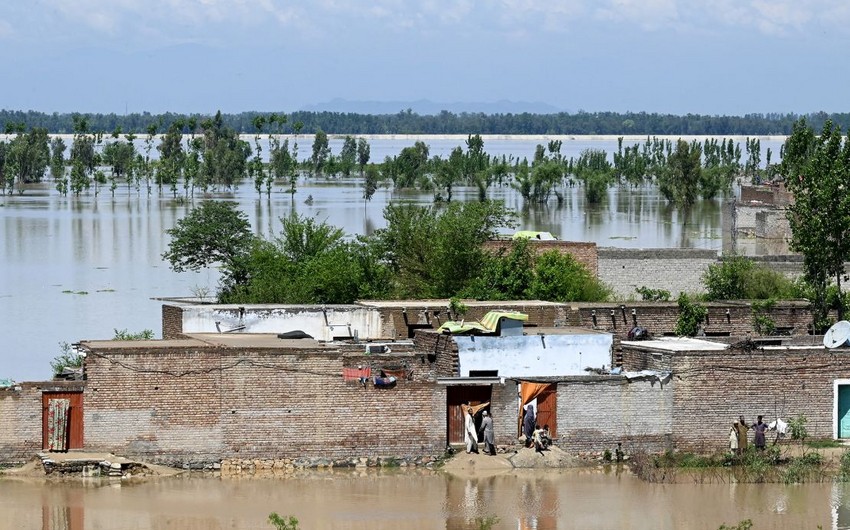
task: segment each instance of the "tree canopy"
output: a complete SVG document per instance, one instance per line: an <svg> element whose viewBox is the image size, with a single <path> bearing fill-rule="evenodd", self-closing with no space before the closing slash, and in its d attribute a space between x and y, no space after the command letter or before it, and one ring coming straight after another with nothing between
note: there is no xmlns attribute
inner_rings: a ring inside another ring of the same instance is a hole
<svg viewBox="0 0 850 530"><path fill-rule="evenodd" d="M218 264L231 268L236 267L240 259L246 255L253 242L254 237L250 230L250 225L245 214L239 210L235 203L209 200L202 202L185 217L177 221L176 226L166 231L171 237L168 249L162 256L176 273L188 270L195 271Z"/></svg>
<svg viewBox="0 0 850 530"><path fill-rule="evenodd" d="M843 318L844 304L842 290L842 282L845 271L844 262L850 254L850 138L842 137L840 128L829 121L825 123L820 135L816 135L804 119L794 124L793 133L783 146L781 171L785 176L785 185L794 195L794 201L786 211L792 232L791 249L803 254L805 279L814 290L818 326L825 326L827 310L826 296L829 283L834 281L838 291L838 305L839 319Z"/></svg>

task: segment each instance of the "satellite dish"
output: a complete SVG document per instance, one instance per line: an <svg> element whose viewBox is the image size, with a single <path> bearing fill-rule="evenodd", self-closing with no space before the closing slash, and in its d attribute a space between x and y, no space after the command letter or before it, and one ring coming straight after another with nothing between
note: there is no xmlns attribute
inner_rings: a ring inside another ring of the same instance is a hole
<svg viewBox="0 0 850 530"><path fill-rule="evenodd" d="M823 339L824 346L831 349L840 347L846 345L850 337L850 322L843 320L832 325L824 336Z"/></svg>

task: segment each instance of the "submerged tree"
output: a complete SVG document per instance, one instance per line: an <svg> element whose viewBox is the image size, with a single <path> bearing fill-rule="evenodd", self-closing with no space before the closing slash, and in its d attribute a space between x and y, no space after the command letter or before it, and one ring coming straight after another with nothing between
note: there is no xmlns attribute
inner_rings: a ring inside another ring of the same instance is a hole
<svg viewBox="0 0 850 530"><path fill-rule="evenodd" d="M243 270L242 258L246 255L254 239L250 229L250 225L244 213L238 210L236 203L212 201L204 201L185 217L177 221L176 226L166 231L171 238L168 249L162 256L175 272L195 271L218 264L224 267L226 274L237 274Z"/></svg>

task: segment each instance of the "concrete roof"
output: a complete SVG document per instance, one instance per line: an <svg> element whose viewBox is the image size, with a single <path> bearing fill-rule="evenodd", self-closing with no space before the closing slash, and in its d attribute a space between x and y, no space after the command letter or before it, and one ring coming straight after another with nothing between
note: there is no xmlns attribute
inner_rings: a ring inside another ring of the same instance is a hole
<svg viewBox="0 0 850 530"><path fill-rule="evenodd" d="M687 337L663 337L658 339L639 341L621 341L621 345L636 349L651 350L667 352L700 351L720 351L728 349L729 345L723 343L693 338Z"/></svg>

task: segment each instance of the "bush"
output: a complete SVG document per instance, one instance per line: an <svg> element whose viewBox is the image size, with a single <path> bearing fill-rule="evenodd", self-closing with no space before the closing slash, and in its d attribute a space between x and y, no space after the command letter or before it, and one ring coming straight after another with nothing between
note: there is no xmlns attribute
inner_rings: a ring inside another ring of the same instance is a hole
<svg viewBox="0 0 850 530"><path fill-rule="evenodd" d="M692 302L690 297L686 294L682 293L677 300L679 309L679 316L674 330L677 335L682 336L693 336L697 334L700 325L705 319L707 315L707 309L698 303Z"/></svg>
<svg viewBox="0 0 850 530"><path fill-rule="evenodd" d="M553 250L541 254L535 261L534 276L528 291L528 298L558 302L579 301L605 301L611 293L610 289L596 279L587 269L570 255Z"/></svg>
<svg viewBox="0 0 850 530"><path fill-rule="evenodd" d="M795 293L794 283L780 273L758 264L743 256L723 257L721 263L709 265L708 269L703 275L702 280L707 292L706 300L766 299L770 298L783 299L793 298Z"/></svg>
<svg viewBox="0 0 850 530"><path fill-rule="evenodd" d="M669 301L671 296L671 292L666 290L660 289L653 289L643 286L635 289L637 293L641 295L641 299L644 301Z"/></svg>

